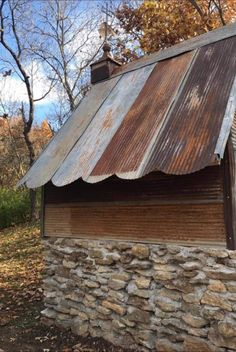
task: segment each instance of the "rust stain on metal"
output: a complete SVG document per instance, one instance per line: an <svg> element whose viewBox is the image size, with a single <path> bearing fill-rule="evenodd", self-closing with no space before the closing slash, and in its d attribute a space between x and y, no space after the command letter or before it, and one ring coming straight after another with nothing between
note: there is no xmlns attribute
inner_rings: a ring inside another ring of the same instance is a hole
<svg viewBox="0 0 236 352"><path fill-rule="evenodd" d="M102 124L102 129L107 129L111 128L112 124L112 109L109 109L104 118L104 120Z"/></svg>
<svg viewBox="0 0 236 352"><path fill-rule="evenodd" d="M103 174L119 173L124 172L129 172L137 169L141 162L144 154L157 129L161 126L170 105L174 98L179 85L193 57L193 52L191 52L170 60L158 63L150 76L136 100L127 114L113 138L100 159L92 173L93 176Z"/></svg>
<svg viewBox="0 0 236 352"><path fill-rule="evenodd" d="M64 186L80 178L88 182L97 182L115 174L122 178L133 179L158 170L168 174L189 174L211 165L216 158L216 147L221 135L222 125L224 131L229 131L233 122L227 118L226 112L236 72L236 36L230 36L225 32L216 32L215 37L211 34L209 42L206 35L201 40L197 39L189 44L182 44L177 48L170 48L168 56L164 51L158 59L167 59L150 65L150 57L145 58L141 61L147 66L127 66L118 77L96 85L82 102L77 110L62 128L22 180L21 183L33 188L43 185L51 179L56 186ZM222 156L224 151L224 145L221 149Z"/></svg>
<svg viewBox="0 0 236 352"><path fill-rule="evenodd" d="M154 169L160 170L166 173L175 174L184 174L194 172L211 164L213 160L215 147L218 139L230 91L234 78L234 74L236 67L236 51L235 38L229 38L229 39L201 48L192 69L188 79L182 92L172 111L167 124L158 140L145 170L145 174Z"/></svg>
<svg viewBox="0 0 236 352"><path fill-rule="evenodd" d="M36 161L31 169L27 173L21 181L20 184L26 183L27 187L32 188L40 187L48 182L53 176L55 172L59 169L62 162L73 147L76 142L84 133L89 124L93 119L96 112L109 95L111 91L120 79L120 77L118 77L109 81L103 82L98 86L93 86L86 96L81 102L76 110L50 142Z"/></svg>
<svg viewBox="0 0 236 352"><path fill-rule="evenodd" d="M138 95L151 72L154 66L148 66L134 72L131 72L123 76L114 88L104 103L95 115L89 127L75 145L63 162L59 169L53 177L52 180L55 185L60 186L70 183L81 177L85 178L89 176L96 163L106 148L115 133L119 127L124 117L127 113Z"/></svg>

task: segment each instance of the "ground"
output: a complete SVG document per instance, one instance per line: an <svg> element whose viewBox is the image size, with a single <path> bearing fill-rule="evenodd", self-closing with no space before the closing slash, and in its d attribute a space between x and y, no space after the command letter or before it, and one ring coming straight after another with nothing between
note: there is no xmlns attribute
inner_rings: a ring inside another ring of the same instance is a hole
<svg viewBox="0 0 236 352"><path fill-rule="evenodd" d="M46 327L40 323L40 312L43 308L41 283L43 270L42 249L38 226L25 224L0 231L0 352L68 352L72 351L77 352L121 352L125 350L115 347L101 339L85 338L80 338L69 332L62 331L57 328L50 328Z"/></svg>

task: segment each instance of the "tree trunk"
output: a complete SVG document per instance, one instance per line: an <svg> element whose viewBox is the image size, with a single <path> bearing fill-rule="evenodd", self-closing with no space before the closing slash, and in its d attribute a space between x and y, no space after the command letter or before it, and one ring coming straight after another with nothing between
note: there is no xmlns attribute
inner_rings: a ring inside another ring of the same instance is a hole
<svg viewBox="0 0 236 352"><path fill-rule="evenodd" d="M36 190L34 189L30 189L30 219L29 219L31 222L36 220L37 218L36 199ZM24 132L25 141L29 152L29 166L31 167L35 159L35 155L34 148L29 136L29 133L25 127Z"/></svg>
<svg viewBox="0 0 236 352"><path fill-rule="evenodd" d="M36 220L37 218L36 200L36 191L35 189L31 189L29 190L30 194L30 220L31 222Z"/></svg>
<svg viewBox="0 0 236 352"><path fill-rule="evenodd" d="M24 128L23 133L26 145L28 149L29 155L29 166L31 167L35 159L35 153L33 144L30 138L29 133L30 133L33 121L34 113L33 99L31 95L29 93L30 106L29 117L28 121L26 120L24 106L22 102L21 114L22 112L22 117L24 124ZM36 220L37 218L36 203L36 190L32 189L30 189L30 219L29 219L31 222Z"/></svg>
<svg viewBox="0 0 236 352"><path fill-rule="evenodd" d="M31 189L29 190L30 194L30 222L34 221L37 219L36 202L36 191L35 189ZM35 159L35 154L33 145L30 139L29 134L28 132L24 130L24 134L25 140L29 153L29 166L33 166L32 165Z"/></svg>

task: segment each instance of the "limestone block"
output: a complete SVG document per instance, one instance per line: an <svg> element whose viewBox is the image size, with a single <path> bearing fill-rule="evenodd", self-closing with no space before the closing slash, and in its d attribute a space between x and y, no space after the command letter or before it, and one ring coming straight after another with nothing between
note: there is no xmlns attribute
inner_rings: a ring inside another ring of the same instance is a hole
<svg viewBox="0 0 236 352"><path fill-rule="evenodd" d="M116 319L113 319L111 323L113 328L114 328L114 329L119 331L120 329L124 329L126 327L125 324L123 324L120 320Z"/></svg>
<svg viewBox="0 0 236 352"><path fill-rule="evenodd" d="M135 278L135 282L136 286L140 289L147 288L149 288L151 280L150 278L144 277L142 276L137 277Z"/></svg>
<svg viewBox="0 0 236 352"><path fill-rule="evenodd" d="M162 311L167 312L174 312L180 309L181 305L180 303L172 300L166 297L160 297L162 296L158 297L157 296L156 304Z"/></svg>
<svg viewBox="0 0 236 352"><path fill-rule="evenodd" d="M236 321L234 319L230 319L226 318L224 321L220 321L218 324L218 330L221 335L226 338L229 338L236 337Z"/></svg>
<svg viewBox="0 0 236 352"><path fill-rule="evenodd" d="M218 307L224 309L228 311L232 311L232 305L225 296L222 296L216 293L210 291L206 291L202 297L201 302L203 304L205 304Z"/></svg>
<svg viewBox="0 0 236 352"><path fill-rule="evenodd" d="M168 339L158 339L156 342L156 351L159 352L183 352L183 348L182 344L178 344L170 342Z"/></svg>
<svg viewBox="0 0 236 352"><path fill-rule="evenodd" d="M82 323L79 318L75 318L72 323L71 329L73 333L78 335L80 336L84 336L84 337L88 336L89 330L89 326L88 322L83 321Z"/></svg>
<svg viewBox="0 0 236 352"><path fill-rule="evenodd" d="M125 265L125 269L130 271L137 270L141 270L150 269L152 265L152 263L150 261L146 260L141 260L134 258L130 263Z"/></svg>
<svg viewBox="0 0 236 352"><path fill-rule="evenodd" d="M120 290L124 288L127 284L127 282L126 281L122 281L117 279L111 278L108 282L108 287L114 290Z"/></svg>
<svg viewBox="0 0 236 352"><path fill-rule="evenodd" d="M204 318L192 315L193 314L188 313L187 314L183 314L182 318L184 322L192 327L196 328L200 328L206 326L208 322Z"/></svg>
<svg viewBox="0 0 236 352"><path fill-rule="evenodd" d="M119 315L124 315L126 312L126 308L120 305L116 304L113 303L107 300L105 300L102 302L102 306L109 309L113 311Z"/></svg>
<svg viewBox="0 0 236 352"><path fill-rule="evenodd" d="M228 349L231 349L236 350L236 337L234 337L228 338L220 334L219 330L215 327L213 327L209 329L209 333L208 335L209 341L210 341L215 345L219 347L224 347Z"/></svg>
<svg viewBox="0 0 236 352"><path fill-rule="evenodd" d="M182 292L186 294L189 293L194 292L194 286L191 284L190 284L189 280L183 278L179 278L177 275L177 278L168 282L164 282L164 285L166 288L176 290Z"/></svg>
<svg viewBox="0 0 236 352"><path fill-rule="evenodd" d="M219 249L215 248L208 248L204 250L204 254L205 253L210 256L212 257L219 258L227 258L229 256L229 252L226 250Z"/></svg>
<svg viewBox="0 0 236 352"><path fill-rule="evenodd" d="M41 315L47 318L51 319L55 319L57 315L56 311L52 309L48 308L44 309L42 312L41 310Z"/></svg>
<svg viewBox="0 0 236 352"><path fill-rule="evenodd" d="M204 306L206 307L203 307L202 312L203 317L207 320L214 322L214 321L223 320L226 314L228 314L228 312L226 312L223 310L217 307L208 306Z"/></svg>
<svg viewBox="0 0 236 352"><path fill-rule="evenodd" d="M229 281L225 283L226 286L228 291L234 293L236 293L236 281Z"/></svg>
<svg viewBox="0 0 236 352"><path fill-rule="evenodd" d="M122 302L126 302L128 298L128 296L126 292L125 291L121 291L109 290L107 296L107 298L109 301L121 303Z"/></svg>
<svg viewBox="0 0 236 352"><path fill-rule="evenodd" d="M230 268L226 266L218 264L213 268L205 268L204 271L207 276L208 277L213 279L226 280L236 280L236 271L234 268Z"/></svg>
<svg viewBox="0 0 236 352"><path fill-rule="evenodd" d="M209 281L209 279L207 278L205 273L201 271L200 270L197 274L197 275L190 279L190 283L193 284L207 284Z"/></svg>
<svg viewBox="0 0 236 352"><path fill-rule="evenodd" d="M128 282L130 279L130 274L123 271L124 272L120 272L112 274L110 277L112 280L118 280Z"/></svg>
<svg viewBox="0 0 236 352"><path fill-rule="evenodd" d="M208 290L216 292L226 292L227 290L225 285L219 280L210 280L209 285L207 288Z"/></svg>
<svg viewBox="0 0 236 352"><path fill-rule="evenodd" d="M155 309L153 304L150 304L148 300L137 296L130 296L127 303L130 305L135 306L141 309L149 311L154 311Z"/></svg>
<svg viewBox="0 0 236 352"><path fill-rule="evenodd" d="M153 332L149 330L141 330L135 335L135 339L139 344L148 348L148 350L153 350L155 346L155 342L156 338Z"/></svg>
<svg viewBox="0 0 236 352"><path fill-rule="evenodd" d="M202 268L202 263L198 261L190 261L183 264L180 264L180 265L184 270L189 271L198 270Z"/></svg>
<svg viewBox="0 0 236 352"><path fill-rule="evenodd" d="M184 343L184 352L207 352L223 352L222 350L218 348L207 340L208 339L204 339L192 336L186 336Z"/></svg>
<svg viewBox="0 0 236 352"><path fill-rule="evenodd" d="M98 312L104 315L110 315L111 314L111 310L102 306L99 306L96 308Z"/></svg>
<svg viewBox="0 0 236 352"><path fill-rule="evenodd" d="M141 244L137 244L132 247L131 252L134 256L140 259L145 259L149 257L149 255L150 251L148 246L146 245Z"/></svg>
<svg viewBox="0 0 236 352"><path fill-rule="evenodd" d="M87 286L89 288L99 288L100 286L100 284L98 282L90 280L84 280L84 282L83 282L85 286Z"/></svg>
<svg viewBox="0 0 236 352"><path fill-rule="evenodd" d="M148 324L150 321L150 317L151 317L150 313L146 311L142 311L142 310L137 308L129 307L128 310L128 314L126 315L126 319L132 322L139 322L144 324Z"/></svg>
<svg viewBox="0 0 236 352"><path fill-rule="evenodd" d="M158 271L160 270L156 271L155 272L153 276L155 281L169 281L174 279L177 278L177 274L175 272L167 271Z"/></svg>

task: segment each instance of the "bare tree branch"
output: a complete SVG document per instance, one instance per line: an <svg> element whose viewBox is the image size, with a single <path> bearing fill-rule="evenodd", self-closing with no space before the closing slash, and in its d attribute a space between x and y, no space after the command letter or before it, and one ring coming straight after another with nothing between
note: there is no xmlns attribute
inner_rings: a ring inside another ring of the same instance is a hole
<svg viewBox="0 0 236 352"><path fill-rule="evenodd" d="M29 159L29 165L32 165L35 159L35 150L30 135L34 119L35 104L35 100L33 96L33 88L34 80L33 75L29 76L28 69L29 63L25 58L29 48L26 48L27 38L26 39L28 32L22 33L20 29L24 28L24 20L26 20L27 16L23 17L25 12L30 3L29 1L23 1L19 0L15 1L7 0L0 0L0 45L5 52L8 58L7 58L11 63L10 67L14 67L14 71L20 76L25 86L27 94L27 107L22 102L20 111L23 124L23 133L26 146L27 146ZM34 219L36 215L35 209L36 199L36 195L34 190L30 190L31 206L31 219ZM42 99L51 91L49 90L40 98ZM23 51L25 55L24 58Z"/></svg>
<svg viewBox="0 0 236 352"><path fill-rule="evenodd" d="M50 85L47 91L39 98L32 99L34 100L32 101L37 102L42 100L48 96L48 95L52 90L55 85L55 83L53 83L53 78L50 83Z"/></svg>
<svg viewBox="0 0 236 352"><path fill-rule="evenodd" d="M222 25L225 26L226 24L225 19L224 21L224 16L222 7L221 0L213 0L213 2L218 11Z"/></svg>
<svg viewBox="0 0 236 352"><path fill-rule="evenodd" d="M55 0L48 0L47 4L41 7L39 13L40 20L35 27L36 37L41 39L37 46L32 48L33 54L40 59L45 68L48 72L48 77L53 77L54 87L66 100L63 105L67 106L67 114L64 108L61 111L67 116L70 112L74 110L78 103L78 99L82 97L82 92L86 78L89 66L93 61L102 47L97 34L97 39L92 46L94 32L98 26L99 16L97 19L90 11L86 11L83 5L81 8L79 3L75 1ZM58 111L54 114L58 116Z"/></svg>

